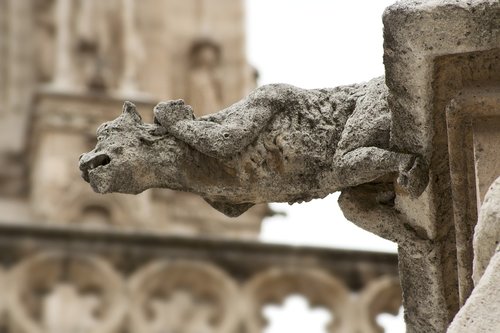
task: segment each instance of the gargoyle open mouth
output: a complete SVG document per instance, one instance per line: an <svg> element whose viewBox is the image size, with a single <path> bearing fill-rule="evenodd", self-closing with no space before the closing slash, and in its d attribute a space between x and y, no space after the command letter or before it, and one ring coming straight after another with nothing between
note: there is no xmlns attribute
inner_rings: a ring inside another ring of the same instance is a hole
<svg viewBox="0 0 500 333"><path fill-rule="evenodd" d="M106 154L94 154L88 153L90 154L84 154L80 156L79 167L82 173L82 177L86 182L90 182L89 174L91 171L107 165L111 162L111 158Z"/></svg>

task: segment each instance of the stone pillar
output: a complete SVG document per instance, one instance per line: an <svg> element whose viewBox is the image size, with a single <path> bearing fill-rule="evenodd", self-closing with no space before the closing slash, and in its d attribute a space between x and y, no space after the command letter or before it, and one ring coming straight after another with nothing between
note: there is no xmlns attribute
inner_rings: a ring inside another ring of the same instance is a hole
<svg viewBox="0 0 500 333"><path fill-rule="evenodd" d="M199 0L199 9L198 7L199 13L199 25L200 33L203 35L208 35L210 31L210 24L207 14L208 16L208 7L209 5L207 0Z"/></svg>
<svg viewBox="0 0 500 333"><path fill-rule="evenodd" d="M6 90L5 116L0 125L0 147L4 148L8 151L15 152L21 151L25 147L26 130L28 114L32 99L34 88L34 68L33 61L32 24L33 20L32 1L28 0L8 0L7 6L8 12L7 16L8 32L8 37L4 38L7 45L6 57L7 61L6 76L2 76L2 81L5 79L8 84Z"/></svg>
<svg viewBox="0 0 500 333"><path fill-rule="evenodd" d="M121 11L122 16L123 34L124 38L123 45L123 71L120 86L120 90L123 95L128 95L137 93L138 87L137 88L139 66L144 59L144 50L139 38L140 38L136 28L135 19L135 0L122 0Z"/></svg>
<svg viewBox="0 0 500 333"><path fill-rule="evenodd" d="M495 1L453 1L425 2L412 0L399 2L387 9L384 15L384 62L386 66L386 82L390 90L389 102L392 112L391 144L395 150L418 152L428 161L430 182L424 194L417 199L398 195L395 204L395 210L405 221L406 229L412 230L420 241L410 246L404 242L399 242L400 264L408 332L444 332L455 314L468 297L472 289L472 236L477 217L477 207L483 181L476 182L475 173L483 175L486 183L491 176L482 165L474 162L474 155L479 153L477 148L490 134L473 135L474 131L484 125L473 119L492 113L494 108L482 96L472 97L471 87L485 93L491 83L500 81L500 64L498 60L500 52L500 3ZM464 98L467 93L472 99ZM494 167L493 173L500 171ZM484 128L488 134L492 131Z"/></svg>
<svg viewBox="0 0 500 333"><path fill-rule="evenodd" d="M72 51L71 20L72 0L57 0L56 7L56 45L55 68L53 84L56 89L68 90L69 89L74 88L74 70L72 62Z"/></svg>
<svg viewBox="0 0 500 333"><path fill-rule="evenodd" d="M8 13L7 0L0 0L0 77L3 78L0 82L0 120L5 115L6 111L6 94L7 84L6 80L7 76L7 67L8 38Z"/></svg>

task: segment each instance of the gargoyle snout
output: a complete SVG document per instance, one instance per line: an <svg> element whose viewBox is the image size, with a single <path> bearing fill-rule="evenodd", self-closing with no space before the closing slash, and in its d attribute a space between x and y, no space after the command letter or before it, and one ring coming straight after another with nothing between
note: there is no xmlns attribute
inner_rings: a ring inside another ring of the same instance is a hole
<svg viewBox="0 0 500 333"><path fill-rule="evenodd" d="M92 153L87 153L81 155L79 159L79 168L82 172L82 176L85 181L89 181L88 175L89 171L98 167L108 165L111 161L110 157L106 154L102 153L98 154Z"/></svg>

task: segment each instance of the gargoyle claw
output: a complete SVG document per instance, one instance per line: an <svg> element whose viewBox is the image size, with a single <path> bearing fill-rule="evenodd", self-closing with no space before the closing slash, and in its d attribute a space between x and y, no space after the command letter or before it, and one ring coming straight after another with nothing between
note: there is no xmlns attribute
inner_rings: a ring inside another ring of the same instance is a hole
<svg viewBox="0 0 500 333"><path fill-rule="evenodd" d="M162 102L155 106L154 111L154 122L168 129L174 125L178 122L184 120L193 120L195 117L191 106L185 104L184 100L181 99L164 102Z"/></svg>
<svg viewBox="0 0 500 333"><path fill-rule="evenodd" d="M416 156L410 158L407 164L400 171L399 176L397 181L400 186L412 197L416 197L420 196L427 186L428 180L428 168L426 163L422 157Z"/></svg>

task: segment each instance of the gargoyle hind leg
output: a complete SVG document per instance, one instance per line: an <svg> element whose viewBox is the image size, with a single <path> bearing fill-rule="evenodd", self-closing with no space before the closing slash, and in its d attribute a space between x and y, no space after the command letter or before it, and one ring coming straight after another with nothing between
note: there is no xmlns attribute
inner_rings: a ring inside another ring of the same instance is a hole
<svg viewBox="0 0 500 333"><path fill-rule="evenodd" d="M397 181L411 196L416 197L420 195L426 188L428 181L428 174L425 161L419 155L399 153L375 147L361 147L335 158L339 173L340 181L347 187L351 187L370 182L376 179L392 173L397 173L398 177Z"/></svg>
<svg viewBox="0 0 500 333"><path fill-rule="evenodd" d="M203 153L216 158L224 158L237 153L250 144L259 134L261 129L266 125L277 110L273 109L268 103L258 104L248 98L233 105L213 116L195 119L191 106L187 105L181 100L160 103L154 108L155 121L162 125L168 133ZM212 122L211 117L216 120Z"/></svg>

